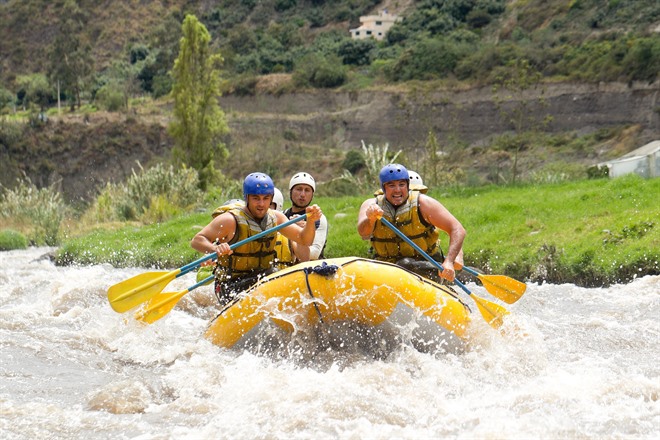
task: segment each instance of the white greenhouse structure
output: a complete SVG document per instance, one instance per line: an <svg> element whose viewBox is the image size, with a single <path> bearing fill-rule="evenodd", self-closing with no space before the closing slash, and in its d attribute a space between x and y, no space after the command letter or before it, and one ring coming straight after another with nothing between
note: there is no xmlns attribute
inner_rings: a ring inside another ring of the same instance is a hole
<svg viewBox="0 0 660 440"><path fill-rule="evenodd" d="M612 178L622 176L627 174L634 173L646 178L660 177L660 140L656 140L624 155L617 159L601 163L597 166L602 167L607 167L609 171L609 177Z"/></svg>

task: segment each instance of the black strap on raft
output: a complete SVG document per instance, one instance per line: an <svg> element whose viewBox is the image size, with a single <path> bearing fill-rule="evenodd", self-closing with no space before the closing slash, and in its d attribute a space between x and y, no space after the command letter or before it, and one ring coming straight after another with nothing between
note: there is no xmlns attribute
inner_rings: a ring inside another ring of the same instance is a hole
<svg viewBox="0 0 660 440"><path fill-rule="evenodd" d="M313 303L321 322L324 323L322 315L319 308L312 291L309 281L309 274L314 273L322 276L329 277L335 274L339 268L337 265L328 265L325 261L320 265L312 267L307 267L303 269L305 275L305 279L308 290L309 296L313 299Z"/></svg>

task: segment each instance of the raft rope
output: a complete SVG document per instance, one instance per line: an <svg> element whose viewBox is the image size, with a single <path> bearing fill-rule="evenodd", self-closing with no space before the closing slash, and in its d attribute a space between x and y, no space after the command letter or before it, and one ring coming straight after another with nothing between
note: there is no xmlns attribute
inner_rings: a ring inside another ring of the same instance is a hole
<svg viewBox="0 0 660 440"><path fill-rule="evenodd" d="M305 274L305 279L309 294L313 301L313 304L316 310L321 322L324 323L322 315L312 291L309 281L309 274L314 273L328 278L335 274L340 267L336 265L328 265L325 261L320 265L312 267L306 267L302 270Z"/></svg>

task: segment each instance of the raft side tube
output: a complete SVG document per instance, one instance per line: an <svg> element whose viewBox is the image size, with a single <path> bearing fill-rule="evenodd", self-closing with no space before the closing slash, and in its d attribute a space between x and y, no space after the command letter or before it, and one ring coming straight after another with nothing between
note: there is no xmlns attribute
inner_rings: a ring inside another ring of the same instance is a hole
<svg viewBox="0 0 660 440"><path fill-rule="evenodd" d="M439 325L460 337L464 337L469 318L469 310L452 289L435 283L396 265L357 257L346 257L301 263L265 277L256 285L242 294L223 309L206 330L206 337L213 343L223 347L232 347L266 317L287 331L292 332L301 326L314 326L320 322L353 321L369 326L378 326L391 316L399 302L419 311ZM337 266L336 273L328 275L320 275L309 270L322 264Z"/></svg>

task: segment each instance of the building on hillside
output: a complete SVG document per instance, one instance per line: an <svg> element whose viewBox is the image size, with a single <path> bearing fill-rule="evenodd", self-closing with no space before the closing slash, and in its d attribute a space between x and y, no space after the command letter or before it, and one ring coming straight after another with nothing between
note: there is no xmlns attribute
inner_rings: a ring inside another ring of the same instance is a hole
<svg viewBox="0 0 660 440"><path fill-rule="evenodd" d="M383 40L388 30L393 26L395 22L400 21L401 17L391 14L390 15L386 9L381 11L376 15L361 16L359 20L361 24L358 28L350 29L352 39L359 39L374 38L377 40Z"/></svg>
<svg viewBox="0 0 660 440"><path fill-rule="evenodd" d="M626 174L635 173L645 178L660 177L660 140L656 140L626 154L617 159L598 164L598 167L607 167L609 171L609 177L612 178L622 176Z"/></svg>

